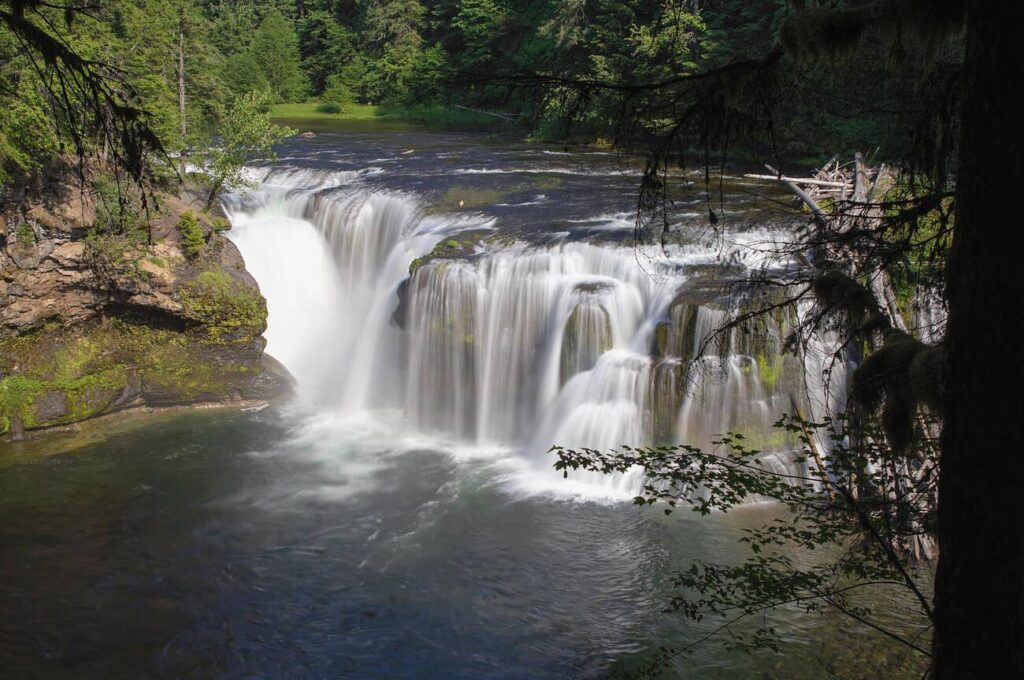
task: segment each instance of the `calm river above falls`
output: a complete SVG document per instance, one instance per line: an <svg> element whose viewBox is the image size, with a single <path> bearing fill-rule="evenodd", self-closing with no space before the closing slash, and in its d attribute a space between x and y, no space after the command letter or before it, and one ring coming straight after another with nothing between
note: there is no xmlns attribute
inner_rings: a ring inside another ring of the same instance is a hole
<svg viewBox="0 0 1024 680"><path fill-rule="evenodd" d="M0 447L0 676L7 678L602 678L630 670L663 643L682 647L706 635L717 623L695 626L664 613L671 573L697 559L723 562L743 558L742 531L777 512L761 504L710 519L630 505L642 481L634 472L609 479L580 473L565 480L552 470L551 444L602 448L653 441L707 441L716 433L739 429L771 449L770 425L794 395L813 412L836 402L815 380L814 358L780 359L781 329L751 345L735 340L697 384L684 383L680 368L729 310L724 295L714 295L714 263L739 248L749 251L741 266L758 265L760 247L785 238L786 222L740 180L725 186L723 231L706 232L707 205L696 190L676 229L693 236L666 254L631 247L638 171L607 153L575 153L478 134L374 129L295 138L281 149L277 165L251 169L257 188L227 202L234 240L269 302L268 350L298 379L294 399L262 410L131 414ZM665 678L843 678L849 659L873 659L878 678L909 668L905 654L839 618L791 609L776 619L786 641L779 653L743 654L711 641L678 658Z"/></svg>

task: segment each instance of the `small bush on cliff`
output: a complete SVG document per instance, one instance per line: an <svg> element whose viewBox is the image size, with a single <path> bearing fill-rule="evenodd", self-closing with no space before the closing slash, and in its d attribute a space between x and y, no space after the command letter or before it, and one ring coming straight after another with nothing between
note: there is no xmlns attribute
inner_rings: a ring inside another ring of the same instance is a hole
<svg viewBox="0 0 1024 680"><path fill-rule="evenodd" d="M146 222L139 208L133 200L131 188L123 185L111 174L104 172L93 178L91 183L92 197L95 203L95 214L94 231L103 234L130 235L144 227Z"/></svg>
<svg viewBox="0 0 1024 680"><path fill-rule="evenodd" d="M205 242L204 234L197 217L192 211L185 211L180 217L177 224L177 229L180 235L182 250L188 258L193 259L198 256Z"/></svg>
<svg viewBox="0 0 1024 680"><path fill-rule="evenodd" d="M15 234L19 245L26 247L33 245L35 242L35 234L31 226L26 222L22 221L17 226L15 230Z"/></svg>

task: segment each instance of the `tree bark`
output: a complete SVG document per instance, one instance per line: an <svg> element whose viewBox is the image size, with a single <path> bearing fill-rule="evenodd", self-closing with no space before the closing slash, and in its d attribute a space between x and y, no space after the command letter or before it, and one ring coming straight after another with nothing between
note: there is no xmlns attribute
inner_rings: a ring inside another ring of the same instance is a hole
<svg viewBox="0 0 1024 680"><path fill-rule="evenodd" d="M178 87L178 102L181 139L181 148L179 154L179 173L183 182L186 169L185 150L187 134L185 77L185 31L186 25L183 7L179 19L178 44L178 69L177 73Z"/></svg>
<svg viewBox="0 0 1024 680"><path fill-rule="evenodd" d="M1024 282L1019 262L1024 246L1024 227L1016 198L1024 181L1024 145L1021 113L1024 109L1024 42L1017 33L1024 24L1024 3L967 0L963 103L956 199L956 225L948 272L948 354L938 516L939 560L935 590L934 675L940 680L1024 678L1024 453L1021 449L1022 421L1022 372L1018 358Z"/></svg>
<svg viewBox="0 0 1024 680"><path fill-rule="evenodd" d="M205 211L209 211L212 207L220 191L224 184L224 180L222 177L214 180L204 208Z"/></svg>

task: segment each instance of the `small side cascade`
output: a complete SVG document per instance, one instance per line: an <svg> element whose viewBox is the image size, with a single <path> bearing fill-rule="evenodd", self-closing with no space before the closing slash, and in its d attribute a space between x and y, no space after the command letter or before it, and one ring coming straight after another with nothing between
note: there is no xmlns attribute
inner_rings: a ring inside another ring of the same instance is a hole
<svg viewBox="0 0 1024 680"><path fill-rule="evenodd" d="M578 374L592 369L601 355L611 349L614 344L609 314L600 301L592 295L584 295L574 307L566 323L562 342L559 362L560 370L560 384L564 385L569 379Z"/></svg>
<svg viewBox="0 0 1024 680"><path fill-rule="evenodd" d="M412 278L410 296L411 319L406 328L411 338L409 350L409 376L406 401L409 414L419 427L450 432L463 439L474 439L476 435L478 363L478 342L482 329L482 313L486 300L486 292L480 282L478 272L466 263L452 262L424 266Z"/></svg>
<svg viewBox="0 0 1024 680"><path fill-rule="evenodd" d="M646 416L651 363L648 356L621 349L613 349L601 355L593 369L578 374L571 378L548 409L534 442L533 450L544 450L556 443L564 446L606 449L649 442L651 435Z"/></svg>
<svg viewBox="0 0 1024 680"><path fill-rule="evenodd" d="M778 450L792 446L794 442L773 425L783 413L791 413L793 403L804 404L803 369L796 357L785 354L783 346L789 323L784 312L762 315L729 325L743 310L726 311L701 307L696 311L694 326L694 346L700 354L692 357L677 423L676 442L706 447L718 436L729 432L742 434L750 447L767 451Z"/></svg>

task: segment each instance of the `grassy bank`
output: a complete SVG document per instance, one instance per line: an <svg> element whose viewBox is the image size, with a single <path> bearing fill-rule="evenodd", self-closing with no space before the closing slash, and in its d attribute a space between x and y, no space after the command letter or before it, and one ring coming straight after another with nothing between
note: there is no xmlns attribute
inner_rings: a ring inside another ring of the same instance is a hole
<svg viewBox="0 0 1024 680"><path fill-rule="evenodd" d="M348 106L342 111L335 113L318 111L319 102L311 102L278 104L271 107L270 114L272 118L283 120L306 120L322 122L339 121L363 122L372 121L417 123L431 125L486 127L500 127L514 124L510 121L494 116L454 107L434 106L365 105L357 104Z"/></svg>

